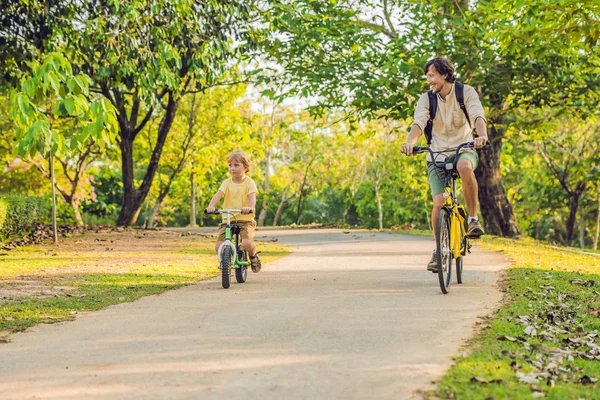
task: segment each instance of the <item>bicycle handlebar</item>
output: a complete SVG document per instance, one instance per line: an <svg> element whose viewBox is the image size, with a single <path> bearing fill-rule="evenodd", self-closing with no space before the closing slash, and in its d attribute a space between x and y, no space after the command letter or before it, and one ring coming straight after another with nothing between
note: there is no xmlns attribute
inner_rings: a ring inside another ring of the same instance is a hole
<svg viewBox="0 0 600 400"><path fill-rule="evenodd" d="M431 156L431 161L436 167L446 169L446 161L442 162L437 162L435 154L444 153L446 151L438 152L433 152L430 147L413 146L413 154L419 154L429 152ZM457 160L459 152L463 148L474 148L474 142L467 142L459 145L455 150L455 160ZM448 149L451 150L453 149Z"/></svg>
<svg viewBox="0 0 600 400"><path fill-rule="evenodd" d="M209 213L206 208L204 211L205 214L212 214L216 215L221 214L228 214L239 213L243 214L242 210L240 209L228 209L214 210L216 211ZM251 212L247 214L254 214L255 210L256 209L251 209Z"/></svg>

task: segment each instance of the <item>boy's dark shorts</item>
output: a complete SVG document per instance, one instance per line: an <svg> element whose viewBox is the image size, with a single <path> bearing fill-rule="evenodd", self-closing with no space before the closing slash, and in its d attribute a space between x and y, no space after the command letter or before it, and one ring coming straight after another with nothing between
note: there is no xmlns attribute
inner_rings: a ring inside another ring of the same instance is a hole
<svg viewBox="0 0 600 400"><path fill-rule="evenodd" d="M253 240L256 227L256 223L253 219L252 221L239 221L234 224L240 227L240 237L242 240L245 239ZM218 236L217 241L225 241L225 229L226 225L225 223L221 223L218 228Z"/></svg>

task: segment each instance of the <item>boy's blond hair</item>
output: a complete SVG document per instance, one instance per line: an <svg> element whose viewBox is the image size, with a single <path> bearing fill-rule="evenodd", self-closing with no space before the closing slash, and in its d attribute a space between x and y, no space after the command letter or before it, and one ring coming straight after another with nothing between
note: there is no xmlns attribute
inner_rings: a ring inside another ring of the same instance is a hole
<svg viewBox="0 0 600 400"><path fill-rule="evenodd" d="M250 170L251 164L249 156L243 151L241 150L235 150L229 155L228 160L227 158L228 163L235 161L242 163L245 169L245 173L248 173Z"/></svg>

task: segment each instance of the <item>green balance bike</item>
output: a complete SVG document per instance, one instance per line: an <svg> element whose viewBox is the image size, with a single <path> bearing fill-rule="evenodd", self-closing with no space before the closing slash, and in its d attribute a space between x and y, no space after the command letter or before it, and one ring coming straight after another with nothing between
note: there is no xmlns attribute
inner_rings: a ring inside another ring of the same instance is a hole
<svg viewBox="0 0 600 400"><path fill-rule="evenodd" d="M241 228L234 223L230 223L231 215L235 213L242 213L241 209L223 209L208 213L204 210L206 214L227 214L225 234L225 239L218 249L219 269L221 270L222 282L222 286L226 289L230 287L231 273L231 269L235 270L235 275L237 283L242 283L246 282L247 276L247 269L250 263L247 251L243 249L239 240L239 236ZM233 237L235 237L235 241L232 241Z"/></svg>

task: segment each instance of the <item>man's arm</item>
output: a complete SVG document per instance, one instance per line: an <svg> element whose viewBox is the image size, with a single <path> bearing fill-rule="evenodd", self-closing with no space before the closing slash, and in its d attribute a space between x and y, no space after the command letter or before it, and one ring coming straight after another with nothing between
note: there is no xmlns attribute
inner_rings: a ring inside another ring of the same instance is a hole
<svg viewBox="0 0 600 400"><path fill-rule="evenodd" d="M478 136L474 140L474 148L480 148L486 145L488 141L488 137L486 123L485 119L482 117L478 117L475 122L475 125Z"/></svg>
<svg viewBox="0 0 600 400"><path fill-rule="evenodd" d="M408 156L412 155L414 146L417 142L419 138L422 133L420 126L416 124L413 124L410 132L406 140L402 145L401 149L402 153Z"/></svg>
<svg viewBox="0 0 600 400"><path fill-rule="evenodd" d="M465 85L465 104L468 114L475 123L475 128L478 135L474 140L475 148L481 148L487 143L488 139L486 124L486 119L485 119L483 106L477 93L473 87Z"/></svg>

